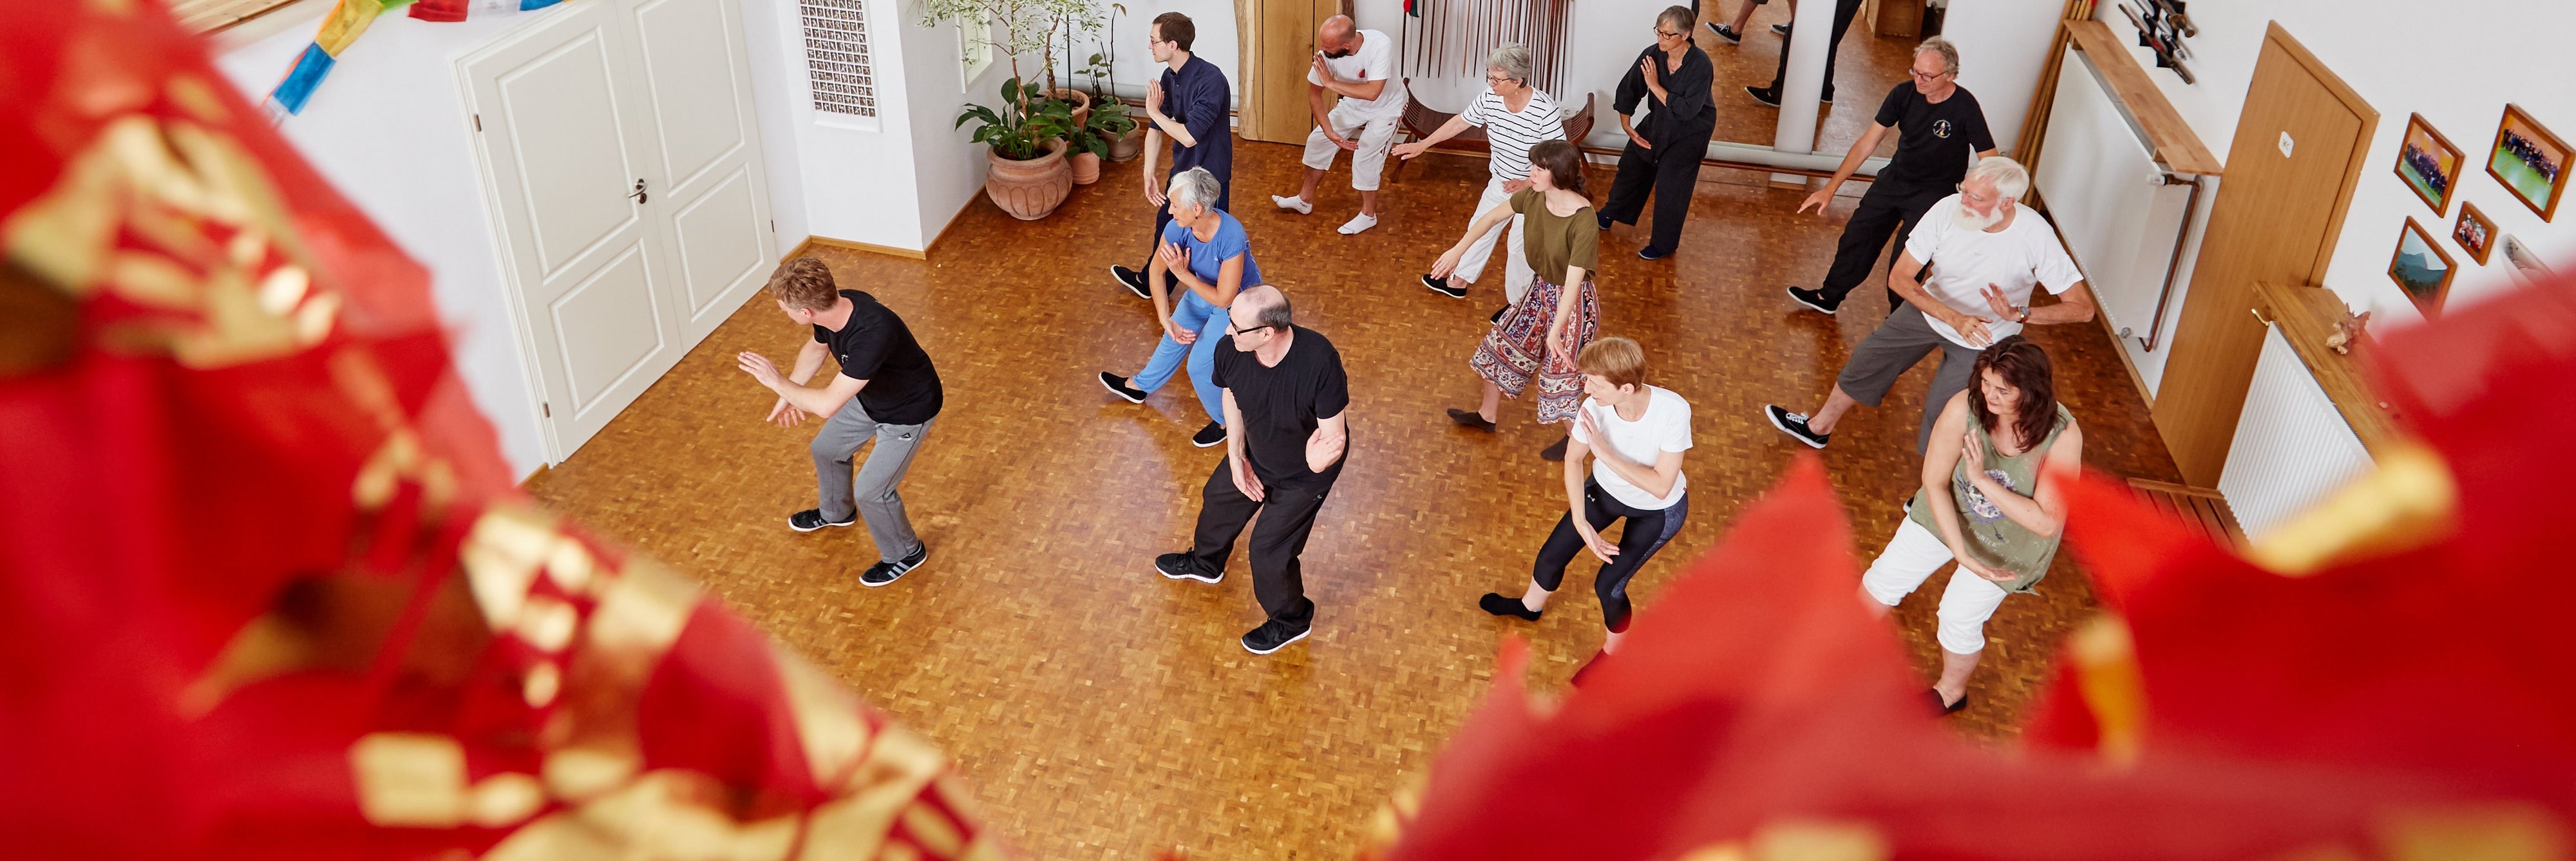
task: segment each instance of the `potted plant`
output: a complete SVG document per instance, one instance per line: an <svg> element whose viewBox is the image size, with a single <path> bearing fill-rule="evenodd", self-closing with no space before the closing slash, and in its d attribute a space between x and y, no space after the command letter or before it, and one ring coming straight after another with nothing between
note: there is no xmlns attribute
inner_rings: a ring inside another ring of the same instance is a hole
<svg viewBox="0 0 2576 861"><path fill-rule="evenodd" d="M1136 158L1141 152L1141 125L1129 113L1128 107L1124 102L1111 100L1097 103L1085 131L1100 142L1100 147L1092 153L1093 157L1122 162ZM1078 177L1082 168L1077 163L1076 169Z"/></svg>
<svg viewBox="0 0 2576 861"><path fill-rule="evenodd" d="M1070 86L1072 76L1069 72L1059 85L1056 63L1058 43L1050 40L1042 54L1041 61L1047 84L1044 94L1047 98L1071 103L1075 128L1088 127L1091 113L1106 100L1097 91L1085 93ZM1071 63L1073 40L1077 30L1095 35L1101 30L1102 21L1095 7L1077 0L1073 5L1058 11L1051 29L1062 33L1061 45L1066 63Z"/></svg>
<svg viewBox="0 0 2576 861"><path fill-rule="evenodd" d="M1034 85L1035 80L1022 75L1018 62L1020 56L1037 52L1047 59L1043 69L1051 79L1054 36L1058 27L1085 26L1097 19L1092 0L922 0L921 9L923 27L951 21L960 27L966 42L988 46L1008 60L1013 81L1030 81L1032 85L1014 90L1018 101L1030 103L1049 100L1047 90ZM1022 110L1034 109L1034 104L1021 104ZM1088 102L1086 97L1074 101Z"/></svg>
<svg viewBox="0 0 2576 861"><path fill-rule="evenodd" d="M1099 41L1102 50L1091 55L1082 71L1090 77L1092 102L1095 107L1094 120L1089 126L1102 132L1109 148L1103 157L1112 162L1129 161L1141 156L1144 133L1143 125L1130 113L1126 104L1116 96L1114 77L1117 20L1126 11L1122 3L1110 3L1105 27L1107 37ZM1116 122L1101 122L1098 114L1114 111Z"/></svg>
<svg viewBox="0 0 2576 861"><path fill-rule="evenodd" d="M1077 185L1089 185L1099 180L1102 158L1108 148L1107 140L1095 129L1086 127L1075 129L1064 142L1073 183Z"/></svg>
<svg viewBox="0 0 2576 861"><path fill-rule="evenodd" d="M1036 220L1052 213L1071 194L1072 171L1065 158L1067 140L1075 131L1067 103L1034 97L1016 76L1002 84L1000 108L967 104L955 123L960 128L971 120L980 122L971 139L989 145L989 169L985 189L989 198L1002 210L1020 220Z"/></svg>

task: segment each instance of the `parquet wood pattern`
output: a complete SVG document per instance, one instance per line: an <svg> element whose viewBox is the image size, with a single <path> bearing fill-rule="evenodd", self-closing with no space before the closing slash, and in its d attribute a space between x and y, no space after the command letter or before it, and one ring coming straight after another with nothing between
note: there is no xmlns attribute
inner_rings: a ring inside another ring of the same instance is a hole
<svg viewBox="0 0 2576 861"><path fill-rule="evenodd" d="M1537 625L1489 618L1472 601L1526 583L1531 556L1563 507L1558 467L1535 456L1560 430L1534 426L1529 402L1505 402L1501 433L1479 436L1450 426L1441 409L1473 404L1479 385L1465 363L1501 295L1493 274L1463 302L1432 294L1413 280L1464 227L1485 176L1482 160L1431 155L1382 199L1383 224L1354 238L1333 232L1358 202L1339 172L1324 184L1316 215L1296 217L1265 204L1299 182L1295 147L1238 141L1235 194L1264 272L1292 296L1300 322L1333 338L1351 371L1352 460L1305 553L1308 589L1319 606L1315 635L1271 657L1249 656L1234 640L1260 620L1240 556L1222 585L1167 581L1150 571L1154 554L1185 548L1213 452L1189 447L1199 408L1180 379L1138 407L1103 393L1092 374L1136 369L1156 337L1150 305L1110 282L1107 265L1139 262L1151 221L1133 163L1115 165L1046 221L1015 222L978 197L923 261L815 247L844 285L869 290L903 315L941 368L949 399L902 491L932 552L928 564L889 588L863 589L854 579L877 556L862 528L792 534L782 519L814 502L807 427L787 431L760 422L772 398L733 367L737 350L788 357L806 334L755 297L571 459L530 484L540 501L699 577L749 617L954 754L1001 832L1037 857L1141 859L1174 849L1208 859L1348 858L1374 806L1436 751L1488 687L1499 639L1515 632L1533 640L1535 686L1560 686L1603 637L1584 564ZM1838 319L1794 311L1779 287L1821 275L1852 196L1821 217L1791 215L1804 190L1768 188L1762 173L1706 170L1678 256L1649 264L1634 257L1646 231L1622 225L1603 239L1603 332L1640 339L1654 363L1652 379L1695 405L1691 521L1632 586L1644 615L1674 573L1711 548L1740 506L1771 485L1799 447L1757 415L1763 402L1816 403L1849 351L1885 314L1872 285ZM2087 429L2089 465L2131 477L2177 478L2106 336L2092 324L2034 328L2057 362L2060 391ZM2053 578L2002 606L1961 729L1984 737L2008 737L2059 638L2093 605L2088 585L2065 553ZM1855 521L1857 567L1891 535L1918 468L1911 447L1929 363L1898 385L1885 408L1849 417L1823 458ZM1929 684L1936 580L1891 616Z"/></svg>

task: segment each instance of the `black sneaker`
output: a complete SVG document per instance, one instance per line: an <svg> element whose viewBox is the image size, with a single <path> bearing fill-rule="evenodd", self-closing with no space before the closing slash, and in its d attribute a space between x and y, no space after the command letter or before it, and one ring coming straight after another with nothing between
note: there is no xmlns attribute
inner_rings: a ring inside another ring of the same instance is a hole
<svg viewBox="0 0 2576 861"><path fill-rule="evenodd" d="M1311 625L1292 629L1284 623L1274 620L1265 622L1243 636L1240 641L1244 648L1255 655L1267 655L1306 637L1311 631Z"/></svg>
<svg viewBox="0 0 2576 861"><path fill-rule="evenodd" d="M859 577L861 584L868 587L881 587L892 583L927 561L927 545L923 544L910 554L896 562L880 562L870 566Z"/></svg>
<svg viewBox="0 0 2576 861"><path fill-rule="evenodd" d="M1455 423L1461 426L1490 433L1495 432L1497 426L1494 422L1486 420L1477 412L1450 408L1446 413Z"/></svg>
<svg viewBox="0 0 2576 861"><path fill-rule="evenodd" d="M1730 26L1713 22L1707 22L1706 27L1718 37L1730 43L1740 43L1743 35L1734 30Z"/></svg>
<svg viewBox="0 0 2576 861"><path fill-rule="evenodd" d="M1103 371L1098 376L1100 383L1113 394L1133 403L1142 403L1150 393L1129 385L1129 378L1116 375Z"/></svg>
<svg viewBox="0 0 2576 861"><path fill-rule="evenodd" d="M1147 277L1145 272L1121 265L1114 265L1109 268L1113 276L1119 283L1141 298L1151 298L1147 285Z"/></svg>
<svg viewBox="0 0 2576 861"><path fill-rule="evenodd" d="M1535 623L1542 615L1544 611L1529 611L1521 599L1511 598L1488 592L1479 599L1478 606L1487 613L1497 616L1508 616Z"/></svg>
<svg viewBox="0 0 2576 861"><path fill-rule="evenodd" d="M1812 310L1829 315L1834 315L1838 312L1839 303L1831 300L1819 290L1791 286L1786 288L1786 293L1793 301Z"/></svg>
<svg viewBox="0 0 2576 861"><path fill-rule="evenodd" d="M1776 405L1765 405L1764 412L1767 418L1776 428L1813 448L1823 449L1830 441L1830 434L1820 434L1810 430L1807 424L1809 415L1790 412Z"/></svg>
<svg viewBox="0 0 2576 861"><path fill-rule="evenodd" d="M1194 446L1200 448L1207 448L1222 444L1227 441L1227 430L1225 426L1212 421L1195 433L1191 441Z"/></svg>
<svg viewBox="0 0 2576 861"><path fill-rule="evenodd" d="M1213 584L1221 582L1224 575L1222 571L1211 574L1203 572L1187 553L1165 553L1155 559L1155 570L1167 579L1184 579Z"/></svg>
<svg viewBox="0 0 2576 861"><path fill-rule="evenodd" d="M1543 460L1551 462L1561 462L1566 458L1571 437L1564 437L1541 450L1540 454Z"/></svg>
<svg viewBox="0 0 2576 861"><path fill-rule="evenodd" d="M1947 702L1941 693L1936 689L1927 689L1927 699L1937 715L1946 716L1968 708L1968 697L1963 693L1962 697L1955 703Z"/></svg>
<svg viewBox="0 0 2576 861"><path fill-rule="evenodd" d="M1772 25L1769 29L1777 35L1785 37L1789 35L1790 31L1790 25L1784 23Z"/></svg>
<svg viewBox="0 0 2576 861"><path fill-rule="evenodd" d="M1672 251L1657 250L1649 246L1640 248L1636 255L1642 260L1653 261L1662 259L1671 255Z"/></svg>
<svg viewBox="0 0 2576 861"><path fill-rule="evenodd" d="M1434 291L1454 299L1462 299L1466 297L1467 291L1465 287L1452 286L1447 279L1424 274L1420 280L1423 285Z"/></svg>
<svg viewBox="0 0 2576 861"><path fill-rule="evenodd" d="M1511 306L1507 305L1498 309L1489 317L1489 323L1495 324L1499 324L1502 320L1505 314L1509 311Z"/></svg>
<svg viewBox="0 0 2576 861"><path fill-rule="evenodd" d="M1746 86L1745 90L1754 100L1768 106L1778 108L1781 104L1780 95L1775 91L1769 90L1762 87Z"/></svg>
<svg viewBox="0 0 2576 861"><path fill-rule="evenodd" d="M826 520L818 509L809 509L793 513L788 520L791 529L798 532L812 532L825 527L844 527L852 525L859 520L855 509L848 519L837 522Z"/></svg>

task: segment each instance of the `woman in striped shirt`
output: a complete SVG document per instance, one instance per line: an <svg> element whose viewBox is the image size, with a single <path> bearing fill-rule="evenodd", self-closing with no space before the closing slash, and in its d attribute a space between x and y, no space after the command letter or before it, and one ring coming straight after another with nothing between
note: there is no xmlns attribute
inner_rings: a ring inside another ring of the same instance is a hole
<svg viewBox="0 0 2576 861"><path fill-rule="evenodd" d="M1490 89L1424 140L1395 147L1393 153L1408 160L1472 127L1485 127L1490 147L1490 178L1473 212L1482 214L1506 203L1512 195L1529 187L1529 149L1544 140L1565 140L1564 125L1555 102L1547 94L1528 85L1532 53L1523 45L1508 42L1489 54L1486 78ZM1523 218L1516 215L1507 223L1475 236L1449 278L1425 274L1420 281L1430 289L1453 298L1465 298L1467 285L1478 281L1499 240L1507 234L1504 289L1509 303L1518 304L1534 277L1524 257Z"/></svg>

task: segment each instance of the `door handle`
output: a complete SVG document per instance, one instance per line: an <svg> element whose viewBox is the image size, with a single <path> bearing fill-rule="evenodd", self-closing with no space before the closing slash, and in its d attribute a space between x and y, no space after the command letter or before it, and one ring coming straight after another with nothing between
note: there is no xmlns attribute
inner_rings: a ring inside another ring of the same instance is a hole
<svg viewBox="0 0 2576 861"><path fill-rule="evenodd" d="M647 193L645 180L640 178L635 181L634 190L628 197L639 204L645 203L649 198Z"/></svg>

